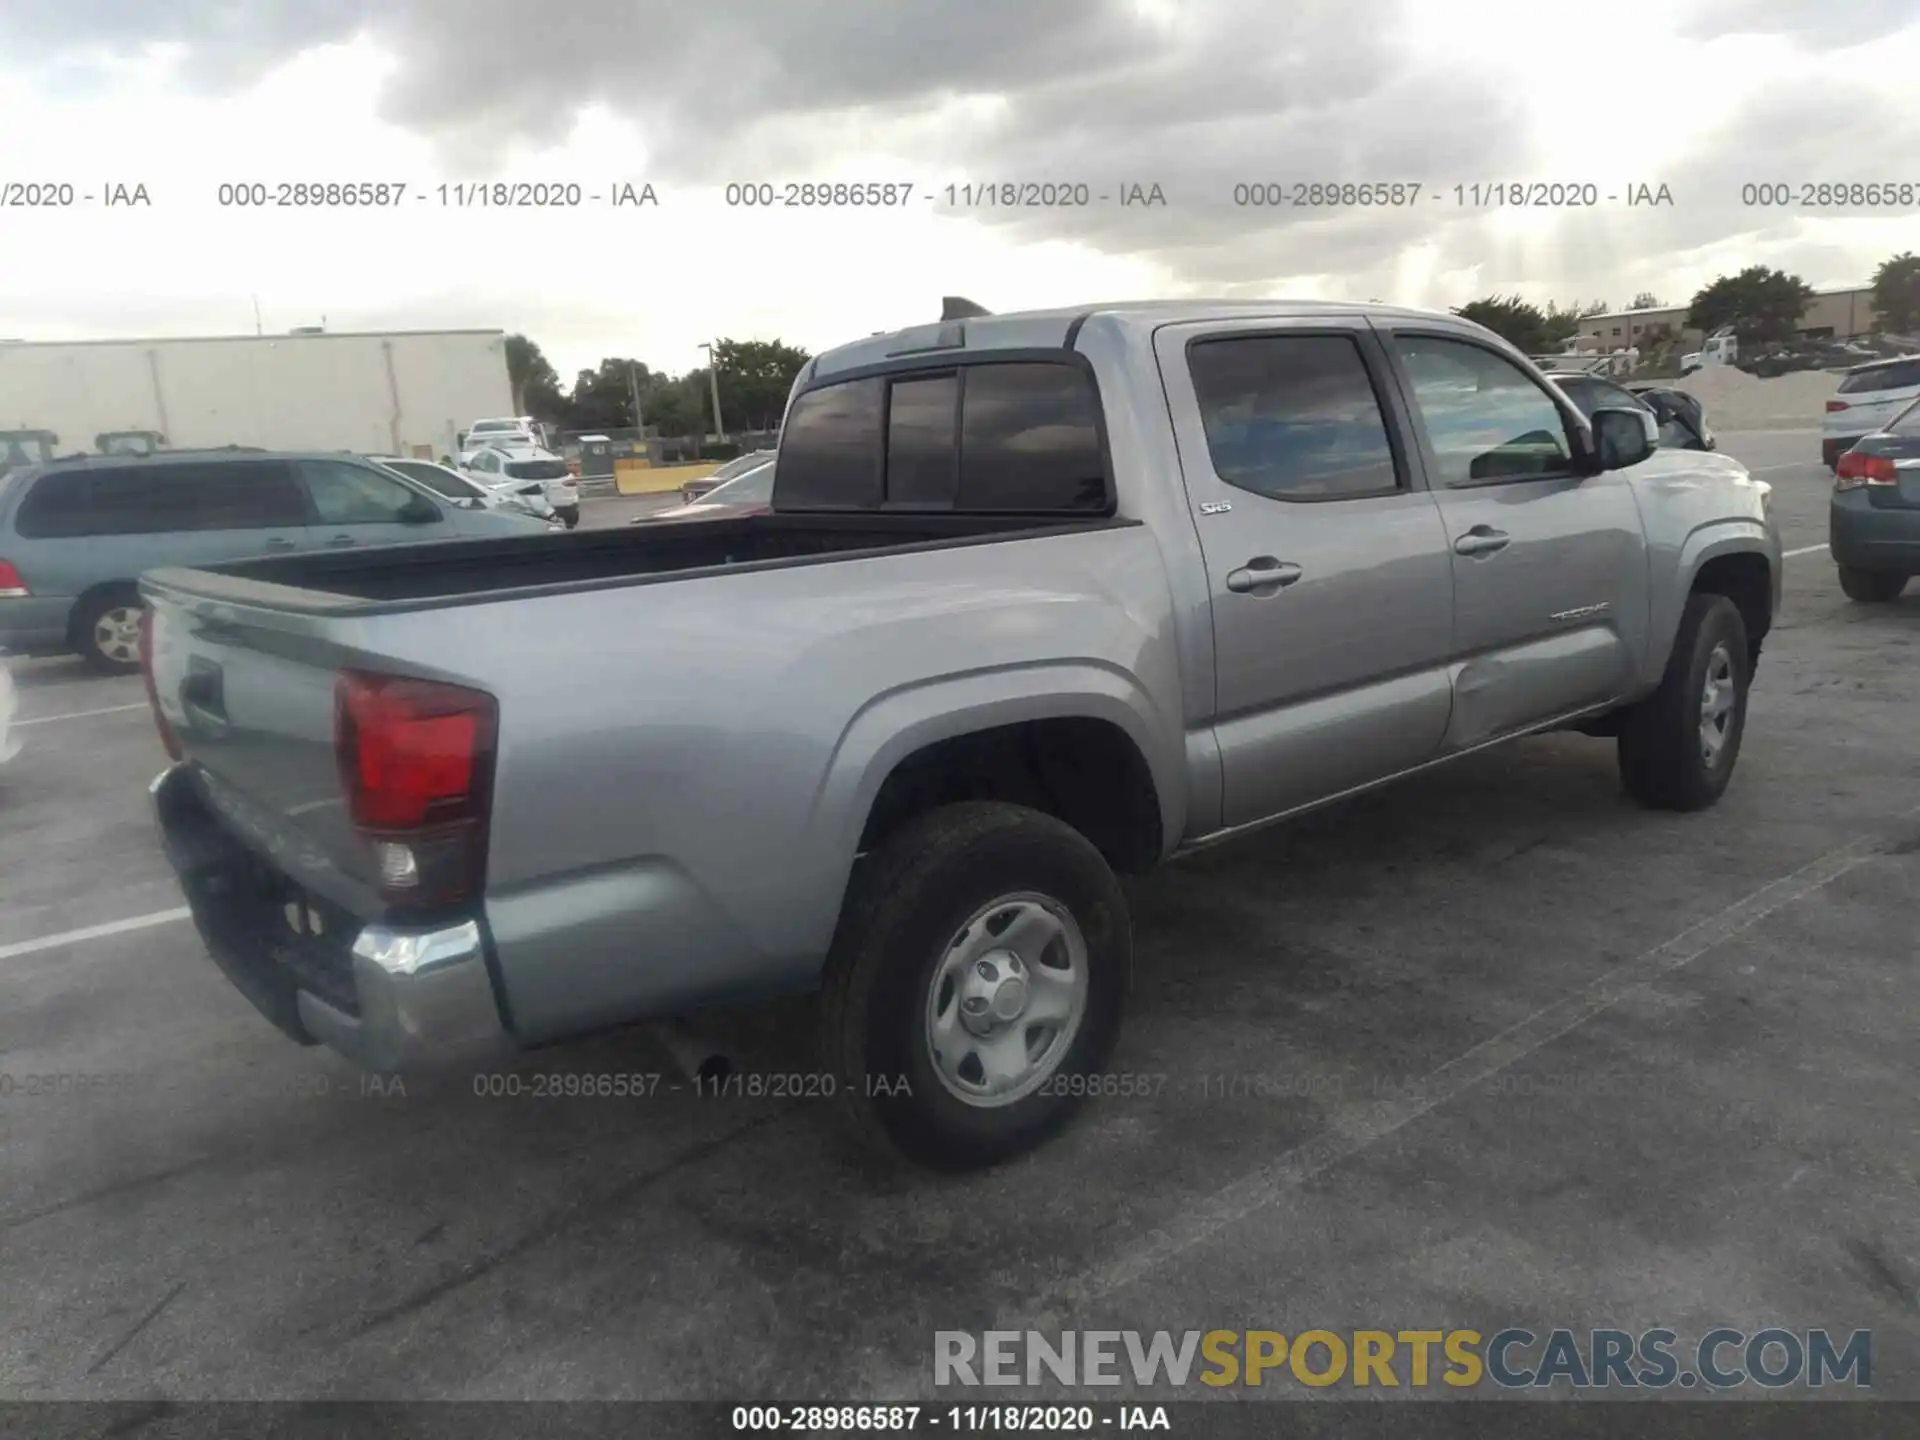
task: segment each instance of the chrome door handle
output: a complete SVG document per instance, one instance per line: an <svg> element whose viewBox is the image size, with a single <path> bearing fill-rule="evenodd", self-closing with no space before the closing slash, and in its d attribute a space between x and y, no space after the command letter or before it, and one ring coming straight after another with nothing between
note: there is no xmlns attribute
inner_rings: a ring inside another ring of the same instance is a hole
<svg viewBox="0 0 1920 1440"><path fill-rule="evenodd" d="M1227 589L1234 593L1262 596L1272 595L1296 582L1303 573L1301 567L1290 562L1283 562L1271 556L1261 556L1251 560L1244 566L1229 573L1226 578Z"/></svg>
<svg viewBox="0 0 1920 1440"><path fill-rule="evenodd" d="M294 542L280 537L270 537L265 543L268 550L290 550L295 548Z"/></svg>
<svg viewBox="0 0 1920 1440"><path fill-rule="evenodd" d="M1479 557L1493 554L1507 547L1511 538L1508 534L1484 525L1476 525L1466 533L1455 539L1454 551L1462 556Z"/></svg>
<svg viewBox="0 0 1920 1440"><path fill-rule="evenodd" d="M353 546L357 543L353 536L346 535L337 535L324 542L327 546L336 548Z"/></svg>

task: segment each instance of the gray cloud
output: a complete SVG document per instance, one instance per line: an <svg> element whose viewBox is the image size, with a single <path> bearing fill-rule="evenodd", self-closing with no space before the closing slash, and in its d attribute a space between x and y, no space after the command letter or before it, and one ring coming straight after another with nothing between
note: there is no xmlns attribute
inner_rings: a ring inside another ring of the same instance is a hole
<svg viewBox="0 0 1920 1440"><path fill-rule="evenodd" d="M1920 153L1920 117L1913 102L1871 75L1841 91L1818 83L1767 93L1645 180L1672 186L1673 208L1569 212L1547 242L1490 235L1481 213L1452 203L1454 183L1566 178L1544 173L1518 102L1487 71L1428 68L1397 43L1404 0L1163 0L1159 10L1122 0L839 0L831 6L787 0L542 0L91 0L12 0L0 8L0 53L41 58L173 40L188 45L187 82L214 94L248 85L262 68L317 43L370 33L400 61L382 105L390 119L438 140L450 174L478 174L511 143L559 140L582 105L599 102L637 120L649 140L649 177L670 186L811 177L830 171L855 144L879 139L925 173L957 172L974 181L1085 182L1092 195L1160 184L1165 208L1122 207L1116 200L1054 211L968 206L967 218L1027 239L1073 238L1111 253L1152 256L1196 287L1228 291L1336 271L1356 294L1391 294L1409 247L1424 246L1430 270L1479 269L1487 285L1566 284L1569 296L1592 289L1592 275L1636 276L1731 235L1785 240L1811 212L1744 209L1739 187L1756 181L1920 180L1908 158ZM1862 42L1920 20L1920 0L1675 0L1685 35L1779 34L1812 51ZM1264 182L1407 182L1427 187L1414 206L1361 208L1236 207L1235 185Z"/></svg>
<svg viewBox="0 0 1920 1440"><path fill-rule="evenodd" d="M1776 35L1789 37L1803 48L1818 52L1860 45L1900 31L1920 21L1920 0L1846 0L1830 4L1812 3L1808 0L1695 0L1680 11L1678 31L1682 38L1707 40L1736 35Z"/></svg>

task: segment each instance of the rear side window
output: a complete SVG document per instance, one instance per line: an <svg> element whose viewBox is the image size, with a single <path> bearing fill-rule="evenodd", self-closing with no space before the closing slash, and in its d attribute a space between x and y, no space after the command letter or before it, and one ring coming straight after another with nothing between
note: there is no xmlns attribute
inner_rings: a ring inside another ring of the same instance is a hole
<svg viewBox="0 0 1920 1440"><path fill-rule="evenodd" d="M1897 390L1920 386L1920 360L1877 367L1849 375L1842 380L1837 393L1852 394Z"/></svg>
<svg viewBox="0 0 1920 1440"><path fill-rule="evenodd" d="M276 528L306 524L306 501L283 462L237 461L211 465L182 464L57 472L40 477L22 503L15 527L24 538L45 538Z"/></svg>
<svg viewBox="0 0 1920 1440"><path fill-rule="evenodd" d="M1348 336L1239 336L1198 342L1189 349L1189 361L1214 470L1225 483L1271 498L1285 500L1326 500L1388 494L1401 488L1382 410L1356 342Z"/></svg>

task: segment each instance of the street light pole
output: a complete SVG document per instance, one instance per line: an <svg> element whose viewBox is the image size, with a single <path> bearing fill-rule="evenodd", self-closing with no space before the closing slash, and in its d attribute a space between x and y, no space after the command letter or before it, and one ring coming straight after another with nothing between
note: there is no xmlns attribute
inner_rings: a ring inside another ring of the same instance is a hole
<svg viewBox="0 0 1920 1440"><path fill-rule="evenodd" d="M717 353L712 342L703 342L700 347L709 353L709 375L716 433L719 441L724 444L727 439L722 416L717 379Z"/></svg>

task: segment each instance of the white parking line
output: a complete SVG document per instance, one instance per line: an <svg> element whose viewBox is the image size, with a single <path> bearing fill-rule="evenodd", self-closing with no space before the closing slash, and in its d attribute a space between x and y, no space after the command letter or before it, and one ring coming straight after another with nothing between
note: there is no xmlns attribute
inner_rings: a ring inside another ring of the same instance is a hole
<svg viewBox="0 0 1920 1440"><path fill-rule="evenodd" d="M145 710L151 708L145 703L105 707L49 716L17 720L13 722L14 727L45 724L94 716L138 710Z"/></svg>
<svg viewBox="0 0 1920 1440"><path fill-rule="evenodd" d="M1829 547L1826 542L1814 545L1783 551L1783 558L1792 558L1796 556L1819 552L1825 552Z"/></svg>
<svg viewBox="0 0 1920 1440"><path fill-rule="evenodd" d="M81 928L35 939L0 945L0 961L59 947L174 922L190 917L191 910L182 907Z"/></svg>

